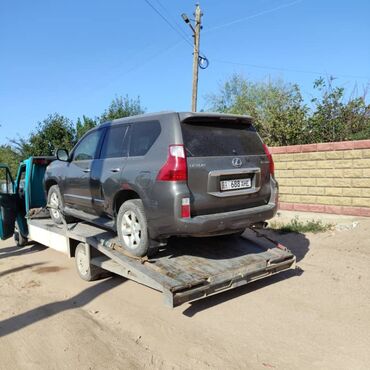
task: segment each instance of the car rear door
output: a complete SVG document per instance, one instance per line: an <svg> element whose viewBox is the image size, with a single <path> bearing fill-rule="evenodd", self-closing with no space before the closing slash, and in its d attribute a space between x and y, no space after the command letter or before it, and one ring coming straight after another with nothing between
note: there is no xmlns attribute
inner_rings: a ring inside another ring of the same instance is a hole
<svg viewBox="0 0 370 370"><path fill-rule="evenodd" d="M212 116L208 117L190 116L182 120L181 125L184 144L186 151L188 171L188 186L191 192L191 206L192 216L218 213L255 207L267 204L270 198L270 180L269 161L264 150L262 141L251 123L251 120L243 117L237 118L233 116L227 117Z"/></svg>
<svg viewBox="0 0 370 370"><path fill-rule="evenodd" d="M14 186L12 178L9 169L6 165L0 165L0 239L3 240L10 238L14 233L15 223L17 212L17 197L13 190Z"/></svg>
<svg viewBox="0 0 370 370"><path fill-rule="evenodd" d="M93 212L98 215L107 214L111 214L111 210L113 205L114 196L121 188L121 179L124 168L127 162L128 150L128 124L115 124L107 127L106 132L100 153L99 158L94 161L91 174L92 194L92 200Z"/></svg>

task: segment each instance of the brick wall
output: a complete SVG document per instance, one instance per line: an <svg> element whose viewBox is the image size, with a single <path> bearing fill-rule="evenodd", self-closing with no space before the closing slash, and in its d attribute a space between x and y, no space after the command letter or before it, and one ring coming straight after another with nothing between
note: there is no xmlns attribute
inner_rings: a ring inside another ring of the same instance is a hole
<svg viewBox="0 0 370 370"><path fill-rule="evenodd" d="M370 140L363 140L359 141L352 141L277 147L270 148L275 164L276 176L280 186L280 209L330 213L363 216L370 216Z"/></svg>

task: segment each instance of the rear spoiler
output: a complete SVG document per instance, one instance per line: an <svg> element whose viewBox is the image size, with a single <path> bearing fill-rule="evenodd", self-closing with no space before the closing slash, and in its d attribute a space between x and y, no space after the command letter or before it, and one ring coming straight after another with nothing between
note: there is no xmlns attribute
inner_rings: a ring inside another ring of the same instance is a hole
<svg viewBox="0 0 370 370"><path fill-rule="evenodd" d="M179 118L182 123L192 123L196 122L201 124L202 123L215 123L215 121L226 122L241 124L251 125L253 123L253 119L251 116L243 115L228 114L214 113L197 113L188 112L184 113L179 113Z"/></svg>

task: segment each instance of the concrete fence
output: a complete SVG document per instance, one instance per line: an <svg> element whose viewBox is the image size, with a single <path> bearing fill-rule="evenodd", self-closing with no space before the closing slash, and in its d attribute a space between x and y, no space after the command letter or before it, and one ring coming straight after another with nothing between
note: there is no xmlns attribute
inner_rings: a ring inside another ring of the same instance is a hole
<svg viewBox="0 0 370 370"><path fill-rule="evenodd" d="M276 147L270 147L275 162L276 176L280 186L280 209L289 210L331 213L347 215L364 216L370 216L370 140L363 140L359 141L351 141Z"/></svg>

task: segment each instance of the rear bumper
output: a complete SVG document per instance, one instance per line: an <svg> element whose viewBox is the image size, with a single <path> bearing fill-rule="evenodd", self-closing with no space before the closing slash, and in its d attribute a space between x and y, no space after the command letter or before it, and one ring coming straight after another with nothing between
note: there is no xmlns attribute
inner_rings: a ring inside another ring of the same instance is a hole
<svg viewBox="0 0 370 370"><path fill-rule="evenodd" d="M198 216L187 219L178 219L176 227L176 235L181 236L208 236L225 234L244 229L255 223L267 220L273 217L276 212L276 207L275 203L270 203L266 205L253 208L207 215Z"/></svg>

